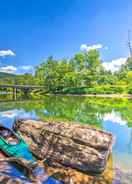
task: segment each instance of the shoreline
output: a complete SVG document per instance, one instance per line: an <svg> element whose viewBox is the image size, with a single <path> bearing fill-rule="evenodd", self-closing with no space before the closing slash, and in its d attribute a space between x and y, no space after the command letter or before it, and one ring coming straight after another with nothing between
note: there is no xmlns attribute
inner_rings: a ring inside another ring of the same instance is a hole
<svg viewBox="0 0 132 184"><path fill-rule="evenodd" d="M122 99L120 98L124 99L122 98L127 99L132 99L132 94L62 94L64 93L56 94L52 94L48 93L48 94L43 95L46 96L71 96L86 97L92 97L107 98L117 98ZM33 101L31 100L37 101L41 101L41 99L21 99L17 100L9 99L0 99L0 103L11 102L18 102L25 101L23 102L28 101Z"/></svg>
<svg viewBox="0 0 132 184"><path fill-rule="evenodd" d="M78 96L91 97L95 97L110 98L125 98L132 99L132 94L52 94L55 95L72 96Z"/></svg>

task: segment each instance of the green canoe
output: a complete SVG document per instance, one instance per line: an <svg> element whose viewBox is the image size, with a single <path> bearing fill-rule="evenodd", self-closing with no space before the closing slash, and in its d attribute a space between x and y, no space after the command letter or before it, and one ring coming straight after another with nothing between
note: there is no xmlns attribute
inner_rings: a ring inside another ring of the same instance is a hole
<svg viewBox="0 0 132 184"><path fill-rule="evenodd" d="M0 150L4 152L6 155L14 157L20 157L33 162L35 161L35 159L29 149L29 147L23 139L19 133L16 133L12 130L8 128L6 128L2 125L0 125Z"/></svg>

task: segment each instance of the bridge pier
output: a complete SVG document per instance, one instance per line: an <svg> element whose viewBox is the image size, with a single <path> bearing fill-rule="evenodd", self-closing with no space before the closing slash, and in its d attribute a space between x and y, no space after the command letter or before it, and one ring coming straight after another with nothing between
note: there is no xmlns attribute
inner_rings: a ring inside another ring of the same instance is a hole
<svg viewBox="0 0 132 184"><path fill-rule="evenodd" d="M32 91L36 89L42 90L43 91L45 89L44 86L35 86L31 85L33 86L29 85L14 85L2 84L4 85L0 84L0 88L5 90L6 91L7 90L8 92L8 89L11 89L12 93L12 98L11 96L12 100L17 100L17 99L18 90L20 94L21 92L21 95L25 98L29 97L29 95L31 92Z"/></svg>
<svg viewBox="0 0 132 184"><path fill-rule="evenodd" d="M29 96L30 90L29 88L20 88L21 91L24 98L27 98ZM17 100L17 96L18 90L16 87L11 88L13 89L12 96L13 100Z"/></svg>
<svg viewBox="0 0 132 184"><path fill-rule="evenodd" d="M30 89L28 88L25 88L21 89L21 90L24 96L24 98L28 98L28 97L30 93Z"/></svg>
<svg viewBox="0 0 132 184"><path fill-rule="evenodd" d="M27 98L29 96L30 90L29 88L20 88L21 92L22 92L22 96L25 98ZM13 99L14 101L17 100L17 96L18 90L16 87L13 87Z"/></svg>
<svg viewBox="0 0 132 184"><path fill-rule="evenodd" d="M13 100L17 100L17 88L13 88Z"/></svg>

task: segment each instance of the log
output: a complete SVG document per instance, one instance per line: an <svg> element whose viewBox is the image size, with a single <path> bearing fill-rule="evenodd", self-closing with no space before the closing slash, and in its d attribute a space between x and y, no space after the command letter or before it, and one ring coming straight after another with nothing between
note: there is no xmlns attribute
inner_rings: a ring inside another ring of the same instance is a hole
<svg viewBox="0 0 132 184"><path fill-rule="evenodd" d="M109 154L111 153L113 138L112 134L101 130L98 130L89 126L85 126L74 123L56 122L39 121L31 120L17 120L15 124L15 130L18 130L23 133L28 134L28 136L32 137L33 142L35 143L35 147L31 148L35 155L39 158L46 161L48 164L53 165L54 163L58 163L71 168L87 173L102 173L105 169Z"/></svg>

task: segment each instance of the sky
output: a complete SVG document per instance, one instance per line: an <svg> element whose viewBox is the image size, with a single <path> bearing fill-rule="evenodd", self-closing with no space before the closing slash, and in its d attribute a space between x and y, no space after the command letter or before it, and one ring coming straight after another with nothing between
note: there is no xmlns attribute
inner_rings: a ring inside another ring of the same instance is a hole
<svg viewBox="0 0 132 184"><path fill-rule="evenodd" d="M107 69L115 70L119 68L121 64L124 64L128 55L127 38L128 30L132 30L132 4L131 0L59 0L0 0L0 71L20 74L18 73L32 72L34 67L38 65L48 57L52 55L56 58L70 58L76 53L82 51L87 51L94 48L99 50L101 54L101 58L103 61L103 66Z"/></svg>

